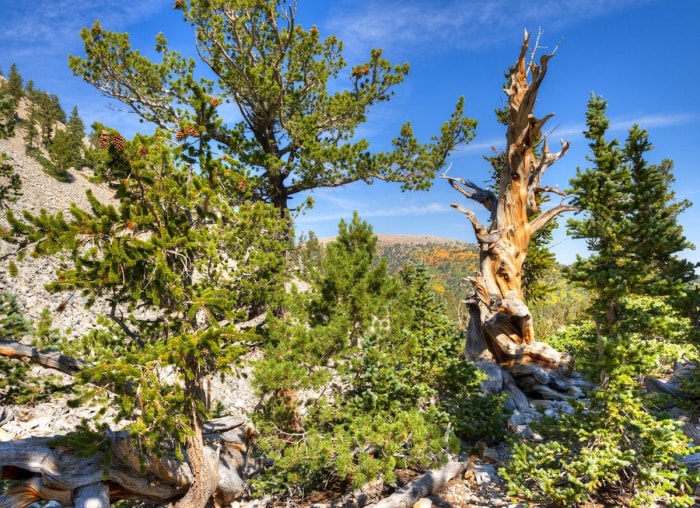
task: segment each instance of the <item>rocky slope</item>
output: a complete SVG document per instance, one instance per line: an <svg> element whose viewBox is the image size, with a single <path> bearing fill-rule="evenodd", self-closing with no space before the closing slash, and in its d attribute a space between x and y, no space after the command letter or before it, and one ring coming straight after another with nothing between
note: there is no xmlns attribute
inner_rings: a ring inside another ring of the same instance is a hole
<svg viewBox="0 0 700 508"><path fill-rule="evenodd" d="M14 278L9 275L8 263L17 248L12 245L0 241L0 290L14 293L26 317L31 320L38 319L43 309L48 308L51 312L54 326L72 337L78 337L95 326L97 315L107 307L98 303L90 308L84 308L85 298L78 294L50 294L43 286L50 281L61 262L60 258L28 258L17 263L18 273ZM51 213L68 213L72 202L82 208L89 208L85 193L89 188L100 201L106 202L112 199L111 189L89 182L89 170L69 170L72 177L69 183L59 182L44 172L40 164L25 153L22 129L17 129L16 137L0 140L0 152L6 155L22 179L22 197L9 207L16 213L26 210L37 214L42 208ZM17 439L33 436L49 436L67 432L75 428L82 419L92 419L96 411L90 408L69 408L58 399L20 407L3 407L0 411L0 440ZM431 501L440 506L518 506L508 502L497 479L496 464L478 462L467 478L457 478L432 497ZM246 378L238 378L215 384L213 391L229 413L242 416L255 405L256 399ZM383 244L407 243L418 244L435 242L444 243L450 240L421 237L387 235L380 238ZM338 493L328 492L327 501L338 498ZM246 506L260 505L260 502L247 502ZM496 461L499 454L496 450L491 456ZM0 224L6 223L3 213ZM45 371L47 375L57 373Z"/></svg>
<svg viewBox="0 0 700 508"><path fill-rule="evenodd" d="M61 258L29 258L17 264L18 274L11 278L7 264L16 247L0 241L0 290L14 293L27 318L36 321L45 307L49 309L54 320L54 326L72 337L80 336L95 326L97 315L107 307L98 303L90 308L84 308L85 299L80 294L50 294L43 286L53 278L55 270L61 263ZM22 132L19 128L17 135L9 139L0 139L0 153L4 153L20 176L23 186L21 199L9 206L16 212L26 210L36 213L42 209L52 213L59 212L67 213L73 203L82 208L88 208L85 191L90 189L100 201L106 202L112 199L111 189L91 183L89 170L71 170L71 183L62 183L46 174L40 164L25 154ZM428 499L422 500L422 508L432 503L442 507L501 506L517 507L522 505L509 501L498 478L497 469L507 455L507 447L501 443L486 449L474 460L466 476L454 479ZM59 401L47 401L28 406L8 408L0 404L0 440L60 434L73 429L85 418L92 419L96 411L90 408L70 409ZM245 376L214 383L212 391L228 413L237 416L244 416L256 403L252 389ZM382 246L401 244L419 245L433 243L450 243L454 240L426 236L396 235L380 235L379 242ZM532 414L519 414L509 422L520 432L528 432L527 423L537 412L533 403ZM566 411L570 409L566 403L557 404L540 401L549 406L543 410ZM319 503L337 502L339 493L329 492ZM239 503L248 507L265 505L259 501ZM0 225L5 222L4 215L0 219Z"/></svg>

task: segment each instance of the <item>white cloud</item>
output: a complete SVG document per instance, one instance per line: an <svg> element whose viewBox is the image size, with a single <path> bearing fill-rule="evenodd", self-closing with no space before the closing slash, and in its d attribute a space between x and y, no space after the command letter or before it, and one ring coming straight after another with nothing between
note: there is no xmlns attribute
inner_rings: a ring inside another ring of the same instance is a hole
<svg viewBox="0 0 700 508"><path fill-rule="evenodd" d="M697 121L697 117L691 114L679 113L674 114L648 114L626 119L616 119L611 121L610 130L613 131L628 130L632 125L637 124L643 129L647 129L657 127L667 127L681 125Z"/></svg>
<svg viewBox="0 0 700 508"><path fill-rule="evenodd" d="M316 223L329 222L337 223L342 218L349 219L356 210L362 219L382 217L384 218L391 217L423 216L422 215L448 212L453 211L448 204L440 203L430 203L419 205L399 206L383 208L377 207L377 203L370 203L357 200L329 197L329 192L315 191L313 196L319 199L318 208L326 209L330 206L333 211L319 213L316 208L306 215L300 216L296 221L299 225Z"/></svg>
<svg viewBox="0 0 700 508"><path fill-rule="evenodd" d="M91 0L34 0L30 2L13 2L13 8L3 10L3 33L0 38L5 43L15 43L21 46L26 54L64 54L76 44L80 44L79 31L84 26L89 26L98 19L112 30L122 30L129 24L138 22L152 15L164 7L160 1L124 0L111 3L107 10L102 3Z"/></svg>
<svg viewBox="0 0 700 508"><path fill-rule="evenodd" d="M361 4L353 2L334 11L333 17L327 21L327 27L331 33L336 33L345 42L348 53L365 53L369 47L380 47L390 49L409 48L413 51L423 46L426 51L434 52L445 46L450 49L471 50L498 45L519 36L525 28L533 32L540 27L546 27L548 33L563 33L567 27L595 17L608 15L623 9L653 0L551 0L536 2L514 2L510 0L438 0L431 2L416 0L370 0Z"/></svg>

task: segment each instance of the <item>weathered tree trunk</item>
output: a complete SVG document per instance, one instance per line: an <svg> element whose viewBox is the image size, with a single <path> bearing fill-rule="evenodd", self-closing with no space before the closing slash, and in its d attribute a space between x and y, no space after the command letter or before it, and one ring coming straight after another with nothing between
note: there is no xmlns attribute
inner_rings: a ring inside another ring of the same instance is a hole
<svg viewBox="0 0 700 508"><path fill-rule="evenodd" d="M479 221L475 213L457 204L451 205L467 216L474 229L480 249L480 271L470 280L476 290L467 300L470 319L467 335L466 354L473 361L493 361L507 370L512 370L516 380L531 376L529 366L558 371L570 371L573 362L571 357L535 340L531 313L523 300L522 285L522 270L531 237L536 231L561 212L576 209L563 203L545 211L538 210L537 199L542 192L554 192L561 194L557 189L540 187L540 180L545 170L565 154L570 146L562 140L562 150L557 153L550 153L546 138L540 133L543 125L553 114L538 120L533 114L538 90L547 70L547 64L553 53L542 56L539 64L527 60L530 37L527 31L516 65L511 68L509 86L505 89L509 102L505 162L498 176L499 186L497 193L482 188L467 180L443 175L456 190L466 197L483 205L490 213L490 222L487 227ZM542 383L528 383L533 386L547 386Z"/></svg>
<svg viewBox="0 0 700 508"><path fill-rule="evenodd" d="M201 417L198 410L197 403L205 404L206 394L202 383L205 377L202 373L197 358L190 358L188 362L189 370L193 373L192 377L185 380L185 393L189 400L190 420L193 432L187 436L186 447L187 458L193 475L193 480L183 498L173 504L173 508L204 508L212 497L217 488L218 480L217 470L218 452L214 454L208 453L204 446Z"/></svg>
<svg viewBox="0 0 700 508"><path fill-rule="evenodd" d="M79 457L71 450L59 444L61 436L49 438L42 437L0 442L0 480L21 480L0 496L0 508L21 508L39 500L53 500L67 506L98 508L120 499L133 499L163 505L170 503L173 508L186 507L227 506L244 492L245 484L245 470L248 442L252 431L239 418L225 417L209 422L202 423L193 401L190 415L195 425L186 443L186 461L180 461L167 454L142 456L131 443L128 433L107 431L110 452L100 451L89 457ZM0 337L0 355L54 369L73 376L91 364L87 362L52 351L43 350ZM192 400L204 402L206 395L199 376L196 381L189 381L187 388ZM122 387L110 387L114 389L129 389Z"/></svg>
<svg viewBox="0 0 700 508"><path fill-rule="evenodd" d="M403 487L393 494L375 504L373 508L400 508L414 506L418 500L435 492L447 484L450 480L463 473L468 468L468 463L454 460L449 460L442 468L434 470L430 470L423 474L418 479Z"/></svg>
<svg viewBox="0 0 700 508"><path fill-rule="evenodd" d="M209 466L203 476L194 477L192 467L200 467L188 458L188 462L182 462L169 455L142 457L131 444L131 440L127 433L106 432L110 451L100 451L88 457L79 457L70 449L60 444L61 436L32 438L0 442L0 480L20 480L17 484L0 496L0 508L21 508L39 500L54 500L65 506L101 507L122 499L140 500L152 504L193 507L211 504L218 507L227 506L243 493L247 443L250 432L241 419L225 417L204 424L198 437L202 444L201 455ZM188 446L187 453L192 453L192 447ZM108 500L108 504L104 504L105 495Z"/></svg>

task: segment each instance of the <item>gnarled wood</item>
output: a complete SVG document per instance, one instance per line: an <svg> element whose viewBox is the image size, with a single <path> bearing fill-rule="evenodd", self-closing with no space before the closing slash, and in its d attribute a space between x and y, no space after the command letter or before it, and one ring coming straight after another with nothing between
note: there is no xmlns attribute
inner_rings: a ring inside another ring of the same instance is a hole
<svg viewBox="0 0 700 508"><path fill-rule="evenodd" d="M474 212L457 204L451 204L469 219L480 247L480 270L470 280L476 291L466 301L470 316L465 354L474 361L492 360L513 373L517 382L548 397L561 389L563 383L550 384L555 378L548 377L547 371L569 372L574 364L571 357L535 339L531 313L523 300L522 285L522 270L532 234L562 212L574 210L571 206L561 204L545 211L538 210L537 198L545 192L566 195L557 189L539 185L546 170L568 152L569 144L563 140L561 152L552 153L542 130L552 113L538 119L533 113L538 91L547 71L548 63L554 53L542 56L538 63L527 59L530 46L530 36L527 31L516 63L510 70L510 80L505 92L508 97L507 145L504 156L504 165L498 174L498 192L487 191L464 179L443 175L454 189L463 196L484 206L490 213L490 224L481 224Z"/></svg>
<svg viewBox="0 0 700 508"><path fill-rule="evenodd" d="M186 495L191 490L193 479L189 463L178 460L171 456L158 457L149 454L140 464L138 451L133 448L126 432L107 432L105 437L109 442L110 454L100 451L88 457L78 457L73 451L61 445L60 437L40 437L0 442L0 479L21 480L18 485L6 491L0 498L0 508L21 508L40 500L54 500L65 506L77 504L75 496L99 492L106 488L110 503L122 499L135 499L161 505L170 503L174 506L195 506ZM213 499L215 506L227 506L243 493L247 447L252 432L240 419L226 417L204 424L202 431L203 455L213 473L213 486L205 485L204 493L211 489L206 500Z"/></svg>

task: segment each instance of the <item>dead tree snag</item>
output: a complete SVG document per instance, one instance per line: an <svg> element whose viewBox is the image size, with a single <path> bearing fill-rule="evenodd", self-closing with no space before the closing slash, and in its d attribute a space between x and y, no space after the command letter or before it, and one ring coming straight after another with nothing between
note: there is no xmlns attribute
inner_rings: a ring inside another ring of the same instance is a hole
<svg viewBox="0 0 700 508"><path fill-rule="evenodd" d="M539 120L533 113L538 91L547 71L547 66L554 53L543 55L537 64L534 59L535 51L528 57L530 46L530 34L526 33L516 64L510 70L509 84L505 90L508 100L507 144L503 164L498 175L498 191L493 191L479 187L469 180L443 175L454 189L465 197L482 205L490 214L489 225L482 224L473 211L453 202L452 206L463 213L471 223L480 248L480 271L470 280L475 292L467 298L470 320L467 332L466 355L474 361L493 361L512 373L519 385L533 387L543 395L550 397L549 379L539 379L549 371L568 372L574 362L569 355L555 350L546 344L535 340L531 315L522 294L522 270L531 237L542 226L562 212L576 210L564 203L544 211L538 208L538 197L544 193L564 194L555 188L541 186L540 181L545 171L568 152L569 143L562 140L560 152L552 153L541 128L554 114L548 114Z"/></svg>

